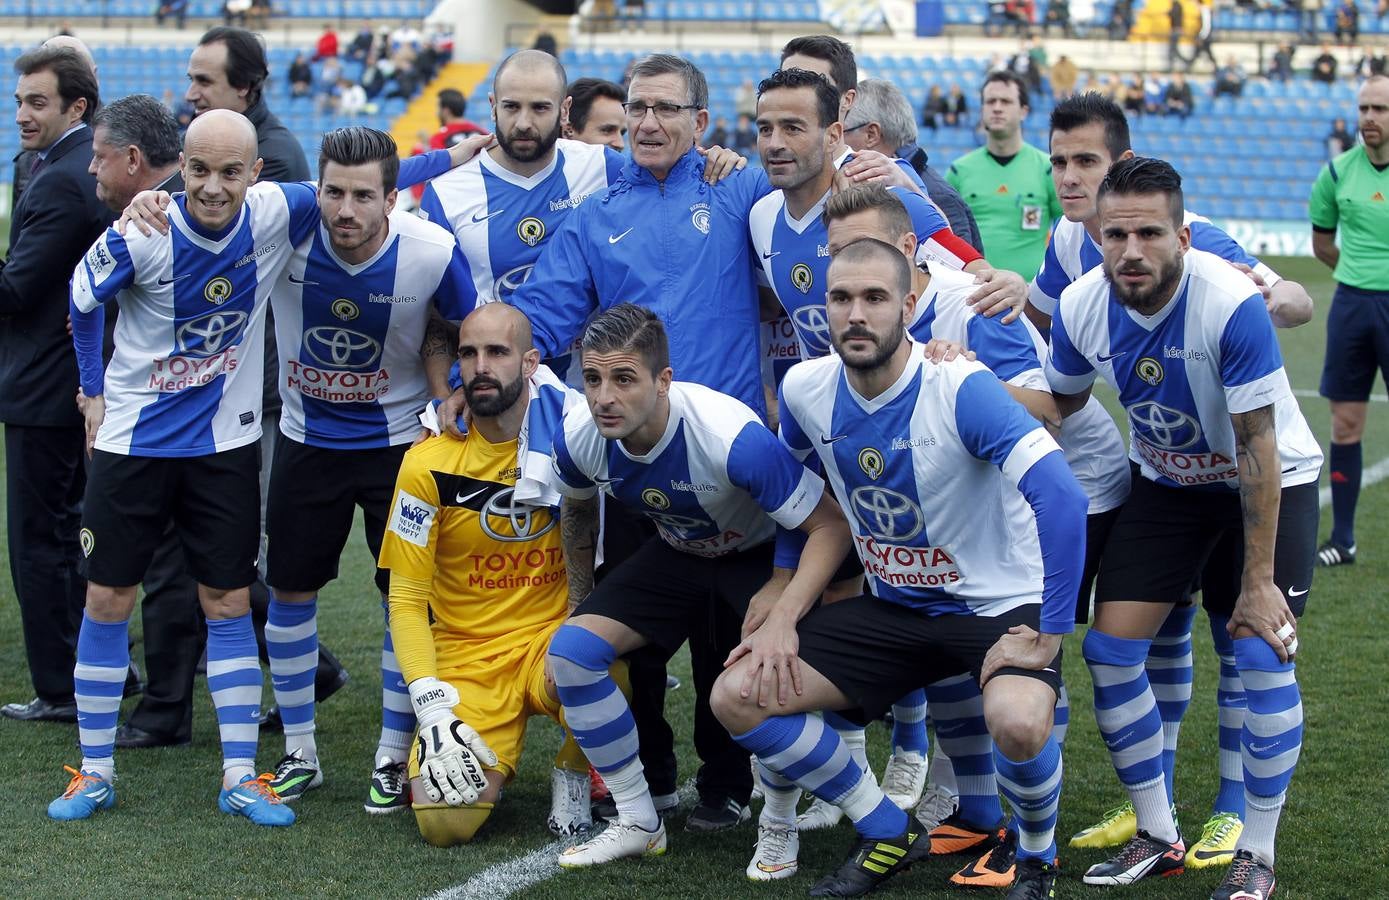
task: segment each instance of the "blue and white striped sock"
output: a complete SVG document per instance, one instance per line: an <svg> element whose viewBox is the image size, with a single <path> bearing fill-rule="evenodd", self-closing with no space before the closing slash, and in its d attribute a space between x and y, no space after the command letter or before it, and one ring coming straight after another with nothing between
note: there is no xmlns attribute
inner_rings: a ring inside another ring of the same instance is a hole
<svg viewBox="0 0 1389 900"><path fill-rule="evenodd" d="M824 800L839 806L850 819L861 836L871 839L895 839L906 832L909 824L908 815L889 801L871 776L853 760L847 747L837 734L821 717L802 713L769 718L744 734L734 736L734 740L757 757L768 768Z"/></svg>
<svg viewBox="0 0 1389 900"><path fill-rule="evenodd" d="M619 821L634 824L649 831L655 830L659 823L639 755L636 727L628 702L609 673L616 656L615 649L604 639L580 627L565 624L557 630L551 641L548 657L566 722L591 764L603 777L617 807Z"/></svg>
<svg viewBox="0 0 1389 900"><path fill-rule="evenodd" d="M894 719L892 739L893 751L914 752L924 757L929 753L929 747L926 726L927 702L924 689L918 689L908 694L892 705Z"/></svg>
<svg viewBox="0 0 1389 900"><path fill-rule="evenodd" d="M958 814L966 821L979 828L993 829L1004 816L999 798L993 744L985 720L982 694L973 676L965 674L927 685L926 691L932 718L935 724L938 746L948 754L953 768L959 799Z"/></svg>
<svg viewBox="0 0 1389 900"><path fill-rule="evenodd" d="M1014 814L1012 825L1018 828L1018 856L1040 858L1050 864L1056 857L1055 828L1061 791L1063 769L1061 750L1054 739L1050 739L1034 758L1020 762L1011 760L996 749L995 754L999 785L1012 806Z"/></svg>
<svg viewBox="0 0 1389 900"><path fill-rule="evenodd" d="M121 701L129 667L128 621L105 623L94 621L84 613L78 636L74 674L74 689L77 711L80 743L83 754L81 769L111 781L114 771L113 749Z"/></svg>
<svg viewBox="0 0 1389 900"><path fill-rule="evenodd" d="M1095 715L1100 732L1108 747L1118 777L1127 789L1134 804L1139 828L1162 840L1176 841L1177 833L1166 791L1163 769L1163 727L1145 669L1151 641L1141 639L1126 639L1105 634L1091 627L1083 642L1082 651L1093 679Z"/></svg>
<svg viewBox="0 0 1389 900"><path fill-rule="evenodd" d="M1053 739L1064 752L1065 739L1069 728L1070 712L1069 695L1064 682L1060 687L1054 712Z"/></svg>
<svg viewBox="0 0 1389 900"><path fill-rule="evenodd" d="M1145 664L1146 672L1162 723L1163 735L1163 764L1165 784L1169 805L1174 802L1175 760L1180 726L1192 696L1193 660L1191 629L1196 613L1195 604L1187 606L1175 606L1152 641Z"/></svg>
<svg viewBox="0 0 1389 900"><path fill-rule="evenodd" d="M250 612L234 619L207 619L207 680L218 721L223 754L224 784L231 787L248 775L254 776L258 736L258 718L263 682Z"/></svg>
<svg viewBox="0 0 1389 900"><path fill-rule="evenodd" d="M317 597L303 603L285 603L272 594L268 608L265 636L274 696L283 720L286 754L298 750L304 759L317 760L315 733L315 680L319 658L319 649L316 616Z"/></svg>
<svg viewBox="0 0 1389 900"><path fill-rule="evenodd" d="M1303 712L1294 664L1281 662L1273 649L1260 636L1234 640L1237 667L1245 689L1248 706L1241 738L1246 798L1245 827L1237 843L1237 849L1249 850L1270 865L1274 864L1274 847L1278 823L1287 790L1297 764L1302 744Z"/></svg>
<svg viewBox="0 0 1389 900"><path fill-rule="evenodd" d="M399 763L407 759L416 727L416 721L407 686L404 680L394 653L387 604L383 599L382 605L385 616L383 642L380 665L382 681L382 727L375 758L387 757L393 762Z"/></svg>
<svg viewBox="0 0 1389 900"><path fill-rule="evenodd" d="M821 712L821 716L827 725L834 730L847 747L854 762L866 772L871 772L871 766L867 757L865 728L849 720L837 712L827 710Z"/></svg>
<svg viewBox="0 0 1389 900"><path fill-rule="evenodd" d="M1213 614L1210 618L1211 635L1219 662L1220 672L1217 690L1217 701L1219 712L1219 788L1212 807L1212 813L1231 812L1244 818L1245 800L1241 738L1247 706L1244 686L1236 666L1234 641L1227 631L1228 617Z"/></svg>

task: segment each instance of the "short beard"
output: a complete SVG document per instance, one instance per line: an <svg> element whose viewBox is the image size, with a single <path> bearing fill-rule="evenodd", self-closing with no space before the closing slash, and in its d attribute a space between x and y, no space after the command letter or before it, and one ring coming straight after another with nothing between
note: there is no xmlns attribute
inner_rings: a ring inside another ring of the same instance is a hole
<svg viewBox="0 0 1389 900"><path fill-rule="evenodd" d="M464 395L469 409L474 415L489 418L499 416L511 408L519 398L526 383L525 378L519 378L509 384L504 385L495 379L484 377L477 377L464 387ZM489 397L476 397L473 390L480 385L489 385L495 388L498 393Z"/></svg>
<svg viewBox="0 0 1389 900"><path fill-rule="evenodd" d="M863 329L853 329L831 342L843 361L845 366L861 373L870 373L878 370L887 365L905 337L905 324L899 320L883 341ZM853 360L844 354L843 345L848 339L868 337L873 340L877 348L876 352L866 360Z"/></svg>
<svg viewBox="0 0 1389 900"><path fill-rule="evenodd" d="M517 162L528 163L544 158L551 150L560 136L562 126L557 116L554 128L549 132L538 136L537 143L534 150L523 153L517 151L512 142L518 138L499 129L496 135L499 144L506 155Z"/></svg>
<svg viewBox="0 0 1389 900"><path fill-rule="evenodd" d="M1152 315L1170 300L1184 273L1184 268L1179 257L1172 266L1166 265L1159 271L1157 279L1150 289L1132 289L1124 287L1112 277L1110 272L1106 269L1105 276L1112 286L1114 295L1121 305L1143 315Z"/></svg>

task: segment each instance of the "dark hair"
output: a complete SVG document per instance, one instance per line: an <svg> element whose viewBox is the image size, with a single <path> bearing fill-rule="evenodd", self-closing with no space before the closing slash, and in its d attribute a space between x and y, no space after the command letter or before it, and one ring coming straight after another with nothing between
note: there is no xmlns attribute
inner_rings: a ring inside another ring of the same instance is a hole
<svg viewBox="0 0 1389 900"><path fill-rule="evenodd" d="M1026 81L1014 71L1005 69L990 72L981 85L980 96L982 102L984 89L991 83L1004 83L1014 85L1017 89L1017 95L1021 106L1030 108L1028 85Z"/></svg>
<svg viewBox="0 0 1389 900"><path fill-rule="evenodd" d="M647 56L635 62L630 73L631 79L672 74L680 75L685 81L688 88L689 102L698 109L708 109L708 88L706 78L700 69L687 59L669 54L656 53Z"/></svg>
<svg viewBox="0 0 1389 900"><path fill-rule="evenodd" d="M566 71L557 57L553 54L540 49L531 48L514 52L505 58L497 67L492 82L492 91L495 96L499 82L506 69L519 57L522 61L531 60L534 64L545 63L550 65L561 91L568 81Z"/></svg>
<svg viewBox="0 0 1389 900"><path fill-rule="evenodd" d="M49 71L55 76L62 104L61 111L65 112L80 98L87 102L81 121L90 124L100 104L99 85L89 63L70 47L40 47L22 54L14 63L14 69L20 76L28 76L43 71Z"/></svg>
<svg viewBox="0 0 1389 900"><path fill-rule="evenodd" d="M1169 210L1175 227L1180 227L1184 219L1184 200L1181 175L1165 160L1145 157L1133 157L1113 164L1099 187L1097 202L1112 194L1123 196L1162 194L1168 196Z"/></svg>
<svg viewBox="0 0 1389 900"><path fill-rule="evenodd" d="M93 127L106 127L106 144L122 148L135 145L152 168L159 169L176 162L179 158L180 142L178 123L172 112L153 96L146 94L134 94L116 100L100 109L92 121Z"/></svg>
<svg viewBox="0 0 1389 900"><path fill-rule="evenodd" d="M782 63L791 55L802 55L830 62L830 79L842 94L856 87L858 80L856 61L852 48L846 43L830 35L812 35L792 39L783 48L781 54Z"/></svg>
<svg viewBox="0 0 1389 900"><path fill-rule="evenodd" d="M383 192L388 194L395 189L400 165L396 143L390 135L384 132L364 126L347 126L324 133L318 165L321 180L329 162L347 166L357 166L375 162L380 164L383 183Z"/></svg>
<svg viewBox="0 0 1389 900"><path fill-rule="evenodd" d="M260 100L263 86L269 74L265 50L258 35L246 29L230 26L217 26L208 30L199 40L199 46L222 42L227 50L225 72L229 85L236 89L247 89L247 103L249 107Z"/></svg>
<svg viewBox="0 0 1389 900"><path fill-rule="evenodd" d="M643 358L654 377L670 365L668 339L662 320L648 308L625 302L610 308L593 319L582 334L581 349L585 352L631 351Z"/></svg>
<svg viewBox="0 0 1389 900"><path fill-rule="evenodd" d="M609 98L623 104L627 98L620 85L598 78L586 77L577 79L570 83L566 89L566 94L571 100L568 116L569 124L577 131L583 131L586 126L594 101L600 98Z"/></svg>
<svg viewBox="0 0 1389 900"><path fill-rule="evenodd" d="M833 221L856 213L873 210L877 212L895 241L903 233L914 232L914 225L904 203L883 185L876 183L853 184L829 196L822 214L822 220L827 227Z"/></svg>
<svg viewBox="0 0 1389 900"><path fill-rule="evenodd" d="M778 70L757 84L758 99L767 92L778 89L811 88L815 94L819 124L823 129L839 120L840 91L827 79L817 73L794 68Z"/></svg>
<svg viewBox="0 0 1389 900"><path fill-rule="evenodd" d="M1092 123L1101 123L1104 127L1105 143L1112 161L1131 149L1131 141L1128 123L1123 109L1112 100L1096 92L1088 92L1074 95L1058 103L1052 111L1050 119L1050 132L1068 132Z"/></svg>
<svg viewBox="0 0 1389 900"><path fill-rule="evenodd" d="M831 262L831 268L838 264L863 262L872 259L875 263L879 260L883 260L887 268L891 270L889 274L894 281L900 299L911 291L911 268L905 256L899 247L871 237L863 237L852 242L840 249Z"/></svg>
<svg viewBox="0 0 1389 900"><path fill-rule="evenodd" d="M466 99L462 92L451 88L447 88L439 91L438 96L438 105L448 110L453 115L460 118L466 116L467 104Z"/></svg>

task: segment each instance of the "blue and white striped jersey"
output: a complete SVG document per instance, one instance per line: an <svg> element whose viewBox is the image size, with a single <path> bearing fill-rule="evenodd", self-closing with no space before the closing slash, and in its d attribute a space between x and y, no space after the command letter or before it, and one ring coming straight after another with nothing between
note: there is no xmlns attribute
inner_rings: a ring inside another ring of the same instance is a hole
<svg viewBox="0 0 1389 900"><path fill-rule="evenodd" d="M1183 258L1183 275L1173 299L1154 316L1144 317L1116 301L1102 268L1094 269L1064 291L1054 316L1046 375L1057 393L1079 394L1101 375L1117 390L1130 422L1130 459L1141 467L1142 476L1169 486L1225 490L1237 490L1239 477L1231 415L1273 405L1283 486L1315 482L1323 457L1290 390L1274 330L1262 297L1249 279L1213 254L1191 249Z"/></svg>
<svg viewBox="0 0 1389 900"><path fill-rule="evenodd" d="M295 441L324 448L365 449L411 442L419 431L416 415L430 397L420 350L431 304L447 319L458 322L471 310L472 284L452 233L398 209L388 216L388 236L374 257L360 264L351 265L339 259L322 224L297 245L272 298L279 360L279 382L282 401L280 431Z"/></svg>
<svg viewBox="0 0 1389 900"><path fill-rule="evenodd" d="M669 393L670 409L667 427L659 442L647 453L638 457L628 453L620 442L603 439L586 404L576 406L566 414L563 431L554 441L554 464L561 492L576 497L591 497L600 490L653 520L663 540L675 549L698 556L714 557L757 546L773 539L776 525L795 530L811 514L824 492L824 482L795 459L752 410L738 400L698 384L673 381Z"/></svg>
<svg viewBox="0 0 1389 900"><path fill-rule="evenodd" d="M263 182L250 186L238 218L219 233L210 233L190 217L181 194L168 206L169 234L145 237L132 228L124 238L109 228L77 266L72 280L72 303L78 314L91 313L112 300L119 304L114 351L104 379L106 413L94 446L123 456L198 457L248 444L260 438L263 389L264 314L270 294L295 247L320 220L312 184ZM79 365L85 373L91 365L79 347Z"/></svg>
<svg viewBox="0 0 1389 900"><path fill-rule="evenodd" d="M1066 471L1058 445L982 364L961 359L938 365L926 361L920 345L915 343L904 371L891 388L869 401L848 384L842 360L837 355L804 362L790 370L781 386L781 438L801 460L816 453L847 519L873 595L935 615L957 614L992 616L1042 600L1044 631L1071 631L1083 544L1084 515L1080 489ZM1063 528L1043 527L1039 504L1024 497L1024 490L1070 493L1074 507ZM1039 466L1044 478L1027 478Z"/></svg>
<svg viewBox="0 0 1389 900"><path fill-rule="evenodd" d="M1062 218L1056 222L1044 256L1042 268L1031 284L1029 301L1034 308L1048 315L1052 315L1063 290L1086 273L1099 266L1102 260L1102 250L1089 235L1082 223ZM1191 247L1214 254L1229 262L1247 265L1259 273L1269 287L1281 280L1277 273L1250 254L1236 241L1206 218L1186 210L1183 223L1191 228Z"/></svg>
<svg viewBox="0 0 1389 900"><path fill-rule="evenodd" d="M526 178L505 169L485 151L469 162L431 181L418 207L420 216L453 231L469 271L472 290L478 303L506 300L525 281L551 235L555 234L571 212L593 194L605 191L622 169L624 157L608 148L561 138L550 166Z"/></svg>
<svg viewBox="0 0 1389 900"><path fill-rule="evenodd" d="M1021 318L1005 325L1001 316L991 318L977 315L967 301L978 288L973 275L938 267L933 269L930 282L917 303L908 330L914 339L923 344L937 337L962 344L1003 381L1020 388L1049 391L1039 355L1026 321Z"/></svg>

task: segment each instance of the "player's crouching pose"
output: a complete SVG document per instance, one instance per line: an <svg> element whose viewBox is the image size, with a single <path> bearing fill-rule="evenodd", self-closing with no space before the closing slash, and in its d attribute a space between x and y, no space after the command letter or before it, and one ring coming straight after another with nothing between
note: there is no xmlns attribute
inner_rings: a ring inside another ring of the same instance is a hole
<svg viewBox="0 0 1389 900"><path fill-rule="evenodd" d="M563 535L576 534L550 485L549 438L577 398L541 365L526 317L505 304L489 304L470 313L459 332L460 377L471 414L471 429L461 439L446 434L423 441L405 454L379 562L390 571L389 610L395 650L418 723L417 750L410 767L414 812L422 837L435 846L469 842L491 812L504 783L515 775L530 715L560 716L560 708L545 666L546 648L570 610ZM568 739L556 760L551 830L578 834L590 828L586 759Z"/></svg>
<svg viewBox="0 0 1389 900"><path fill-rule="evenodd" d="M782 439L802 458L816 452L847 518L873 593L808 610L813 599L787 593L762 626L736 650L714 693L714 711L742 745L761 759L766 798L750 877L778 877L795 871L797 785L843 807L862 838L850 859L812 888L812 896L860 896L928 854L930 841L851 759L841 741L811 710L853 710L871 720L907 691L967 671L980 683L1000 783L1020 822L1018 865L1009 898L1050 898L1056 876L1054 831L1061 785L1061 754L1051 730L1060 677L1061 636L1073 629L1073 605L1083 556L1085 499L1055 442L982 365L961 360L934 366L905 335L915 304L908 263L899 248L868 237L842 248L829 268L827 313L837 355L802 363L791 369L782 385Z"/></svg>

